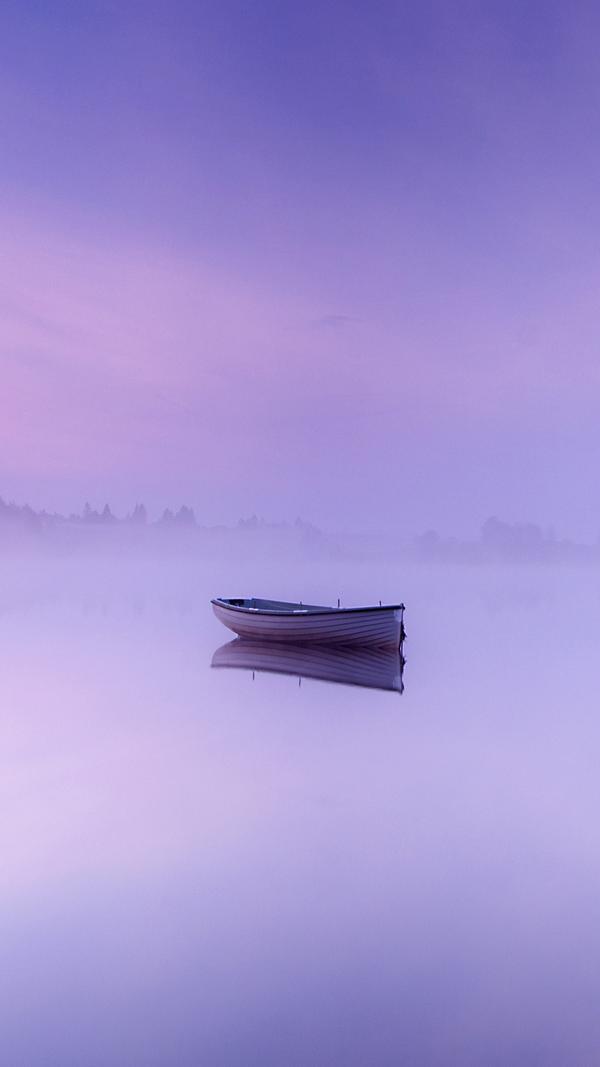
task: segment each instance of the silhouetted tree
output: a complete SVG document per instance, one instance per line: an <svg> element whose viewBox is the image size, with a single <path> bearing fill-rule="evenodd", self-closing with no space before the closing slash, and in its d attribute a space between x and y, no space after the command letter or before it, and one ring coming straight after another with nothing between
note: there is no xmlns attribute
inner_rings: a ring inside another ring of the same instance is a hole
<svg viewBox="0 0 600 1067"><path fill-rule="evenodd" d="M147 511L143 503L138 503L137 502L128 520L134 524L143 525L147 524Z"/></svg>
<svg viewBox="0 0 600 1067"><path fill-rule="evenodd" d="M517 554L538 552L544 548L546 543L543 532L540 527L533 523L523 523L511 524L500 520L495 517L491 517L484 524L481 531L481 541L483 546L501 553Z"/></svg>
<svg viewBox="0 0 600 1067"><path fill-rule="evenodd" d="M99 515L97 511L90 506L89 502L86 502L84 506L83 513L82 517L84 522L89 523L93 523L99 521Z"/></svg>
<svg viewBox="0 0 600 1067"><path fill-rule="evenodd" d="M424 555L429 556L435 553L439 553L441 546L441 540L439 534L434 530L430 529L415 538L415 545L419 552L423 553Z"/></svg>
<svg viewBox="0 0 600 1067"><path fill-rule="evenodd" d="M259 520L254 513L252 516L246 519L240 518L238 522L238 526L243 529L256 529L259 525Z"/></svg>
<svg viewBox="0 0 600 1067"><path fill-rule="evenodd" d="M186 525L195 525L195 517L193 509L184 505L180 507L180 508L175 517L175 521L179 524Z"/></svg>

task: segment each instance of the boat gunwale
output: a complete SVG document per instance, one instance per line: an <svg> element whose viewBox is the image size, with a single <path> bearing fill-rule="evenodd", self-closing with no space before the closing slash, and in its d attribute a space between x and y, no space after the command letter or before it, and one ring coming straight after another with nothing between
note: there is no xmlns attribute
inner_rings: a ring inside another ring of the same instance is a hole
<svg viewBox="0 0 600 1067"><path fill-rule="evenodd" d="M229 603L225 600L220 598L212 598L210 603L234 612L239 612L252 615L277 616L288 618L305 618L309 616L321 615L328 616L334 614L345 615L351 613L384 612L389 611L404 611L406 606L402 603L396 604L376 605L353 607L320 607L316 608L304 607L292 608L290 601L290 610L247 607L243 605Z"/></svg>

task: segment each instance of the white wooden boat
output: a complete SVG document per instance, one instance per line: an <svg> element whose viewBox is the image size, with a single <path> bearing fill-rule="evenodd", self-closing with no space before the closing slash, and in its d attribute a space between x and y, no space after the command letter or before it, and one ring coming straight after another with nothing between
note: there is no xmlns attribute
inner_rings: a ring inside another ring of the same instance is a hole
<svg viewBox="0 0 600 1067"><path fill-rule="evenodd" d="M216 617L227 627L241 637L287 643L334 645L352 645L399 648L404 636L404 604L341 608L249 598L215 598L211 601Z"/></svg>
<svg viewBox="0 0 600 1067"><path fill-rule="evenodd" d="M401 649L391 648L330 647L323 645L279 644L240 638L236 638L216 650L212 659L212 668L233 668L256 672L275 673L336 683L398 692L403 693L403 673L404 661Z"/></svg>

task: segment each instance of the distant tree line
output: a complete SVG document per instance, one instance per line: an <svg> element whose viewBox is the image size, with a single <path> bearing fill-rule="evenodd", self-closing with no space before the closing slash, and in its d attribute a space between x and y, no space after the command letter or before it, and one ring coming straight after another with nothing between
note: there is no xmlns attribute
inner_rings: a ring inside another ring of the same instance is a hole
<svg viewBox="0 0 600 1067"><path fill-rule="evenodd" d="M176 512L167 507L158 519L150 524L147 509L143 503L136 503L132 511L122 518L116 516L107 502L101 510L94 509L89 502L85 503L82 514L72 513L67 516L56 512L36 511L27 504L21 505L4 501L0 496L0 522L16 523L38 529L57 524L67 523L106 526L121 524L140 526L152 525L159 526L196 526L195 510L183 504Z"/></svg>
<svg viewBox="0 0 600 1067"><path fill-rule="evenodd" d="M600 545L584 545L565 539L557 539L553 529L544 530L535 523L510 523L493 516L484 521L477 540L463 540L453 537L444 537L431 529L415 539L414 546L419 556L427 560L475 562L479 560L552 561L597 557Z"/></svg>
<svg viewBox="0 0 600 1067"><path fill-rule="evenodd" d="M22 505L5 502L0 496L0 525L12 524L21 528L27 527L33 530L39 530L65 524L100 527L120 526L178 528L191 528L199 526L193 509L185 504L175 511L167 507L157 519L151 521L144 503L136 503L132 510L123 517L118 517L107 502L100 510L86 502L81 513L61 514L57 512L35 511L29 504ZM322 531L298 517L293 524L285 522L273 523L253 515L248 518L241 518L236 527L243 531L293 531L305 541L319 541L323 536Z"/></svg>
<svg viewBox="0 0 600 1067"><path fill-rule="evenodd" d="M149 524L148 513L144 503L136 503L132 511L121 520L116 517L107 503L101 511L94 510L87 501L81 516L75 514L69 515L69 521L106 525L111 525L118 522L140 526ZM175 525L192 526L197 525L193 508L183 505L175 513L169 508L165 508L161 516L151 525Z"/></svg>

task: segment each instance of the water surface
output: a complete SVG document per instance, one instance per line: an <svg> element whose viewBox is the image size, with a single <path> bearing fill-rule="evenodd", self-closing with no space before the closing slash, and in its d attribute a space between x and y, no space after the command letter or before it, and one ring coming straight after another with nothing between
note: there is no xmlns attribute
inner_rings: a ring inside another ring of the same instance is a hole
<svg viewBox="0 0 600 1067"><path fill-rule="evenodd" d="M14 1067L255 1067L354 1065L587 1065L600 1060L600 900L598 663L600 576L592 571L543 568L427 568L312 565L303 572L274 563L258 572L192 562L91 560L11 562L0 582L0 721L2 994L0 1000L0 1060ZM402 598L407 602L404 693L335 684L291 675L211 668L213 654L230 636L211 616L208 598L239 593L353 603Z"/></svg>

